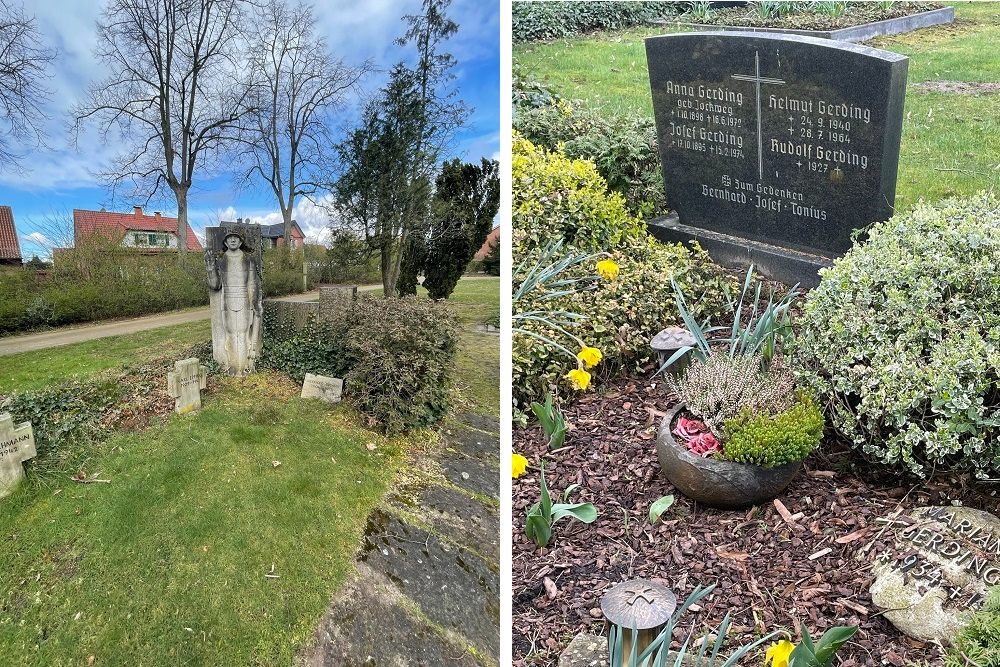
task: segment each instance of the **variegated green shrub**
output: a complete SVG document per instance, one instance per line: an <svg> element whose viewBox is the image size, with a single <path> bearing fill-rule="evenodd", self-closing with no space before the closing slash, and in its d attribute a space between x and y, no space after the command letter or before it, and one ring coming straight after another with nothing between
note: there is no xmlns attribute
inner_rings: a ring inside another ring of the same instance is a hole
<svg viewBox="0 0 1000 667"><path fill-rule="evenodd" d="M866 242L856 246L823 275L820 286L809 294L794 349L799 379L823 401L831 423L843 436L871 458L922 476L940 468L966 468L983 476L1000 468L1000 199L982 193L972 198L947 200L931 205L921 203L911 212L874 226Z"/></svg>

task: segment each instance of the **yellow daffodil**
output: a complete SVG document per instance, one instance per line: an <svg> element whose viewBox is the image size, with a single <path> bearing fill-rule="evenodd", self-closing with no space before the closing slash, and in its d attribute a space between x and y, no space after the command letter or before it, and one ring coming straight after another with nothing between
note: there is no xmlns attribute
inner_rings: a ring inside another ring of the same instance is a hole
<svg viewBox="0 0 1000 667"><path fill-rule="evenodd" d="M575 389L582 390L586 390L590 384L591 374L584 370L580 369L573 369L567 373L564 377L569 380Z"/></svg>
<svg viewBox="0 0 1000 667"><path fill-rule="evenodd" d="M596 270L601 277L607 280L613 280L617 278L619 271L619 266L612 260L607 259L599 261L596 265Z"/></svg>
<svg viewBox="0 0 1000 667"><path fill-rule="evenodd" d="M584 364L585 368L591 368L597 365L602 359L602 353L598 348L584 346L577 355L577 359Z"/></svg>
<svg viewBox="0 0 1000 667"><path fill-rule="evenodd" d="M523 456L514 452L512 455L512 478L517 478L525 472L528 462L528 460Z"/></svg>
<svg viewBox="0 0 1000 667"><path fill-rule="evenodd" d="M772 645L767 650L765 656L765 667L769 665L772 667L788 667L789 661L789 657L795 648L793 644L787 640L782 640Z"/></svg>

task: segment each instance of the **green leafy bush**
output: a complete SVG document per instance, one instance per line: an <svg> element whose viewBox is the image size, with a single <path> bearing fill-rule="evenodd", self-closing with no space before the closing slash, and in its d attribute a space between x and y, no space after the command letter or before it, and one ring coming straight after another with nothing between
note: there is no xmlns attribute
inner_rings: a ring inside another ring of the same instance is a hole
<svg viewBox="0 0 1000 667"><path fill-rule="evenodd" d="M301 251L290 249L284 246L265 250L262 256L263 262L263 286L264 296L268 298L278 296L295 293L300 293L304 292L303 277L303 255Z"/></svg>
<svg viewBox="0 0 1000 667"><path fill-rule="evenodd" d="M363 297L355 302L350 312L343 318L330 322L311 317L298 329L291 321L281 321L273 310L265 308L263 344L259 366L283 372L301 382L307 372L345 378L345 398L388 433L396 433L437 421L447 411L449 385L457 348L458 332L456 320L444 305L416 297L390 298Z"/></svg>
<svg viewBox="0 0 1000 667"><path fill-rule="evenodd" d="M352 403L379 423L386 432L394 433L433 423L444 415L448 407L448 394L458 341L457 321L443 304L416 298L362 298L356 302L350 317L351 323L346 335L345 347L352 364L344 381Z"/></svg>
<svg viewBox="0 0 1000 667"><path fill-rule="evenodd" d="M844 437L872 459L924 476L936 468L969 468L981 474L1000 468L1000 271L1000 201L990 194L919 205L911 212L872 227L868 241L855 246L822 275L821 284L809 294L793 346L798 379L818 397L831 422Z"/></svg>
<svg viewBox="0 0 1000 667"><path fill-rule="evenodd" d="M990 590L986 600L981 609L972 616L969 623L961 632L945 659L945 667L966 667L971 664L980 667L1000 667L1000 587L995 587Z"/></svg>
<svg viewBox="0 0 1000 667"><path fill-rule="evenodd" d="M775 467L788 463L802 460L818 446L823 436L824 421L822 412L813 399L806 394L800 393L792 407L777 414L755 413L745 410L736 417L725 422L724 430L726 434L722 457L731 461L767 467Z"/></svg>
<svg viewBox="0 0 1000 667"><path fill-rule="evenodd" d="M609 189L622 195L631 214L647 217L666 212L667 207L655 126L652 118L629 116L607 116L566 100L554 99L540 107L526 104L517 107L514 116L514 127L523 137L536 145L552 150L560 148L565 156L572 159L589 159L593 161L599 174L604 178Z"/></svg>
<svg viewBox="0 0 1000 667"><path fill-rule="evenodd" d="M481 262L482 271L488 275L499 276L501 265L500 248L501 244L498 242L492 245L488 253Z"/></svg>
<svg viewBox="0 0 1000 667"><path fill-rule="evenodd" d="M575 291L551 299L545 292L529 292L518 307L522 311L564 311L585 316L571 332L604 355L600 372L610 374L626 363L650 356L649 340L662 328L679 322L671 285L672 276L691 298L695 315L701 319L726 313L725 290L735 291L735 285L720 268L710 262L704 250L654 242L640 221L627 214L620 194L607 192L604 181L588 161L569 159L558 151L539 149L524 139L515 138L513 154L513 251L516 265L533 266L555 239L562 237L567 241L559 251L567 256L597 249L620 266L617 279L596 281L591 290ZM526 333L515 333L513 344L513 382L515 399L523 406L548 392L575 363L559 351ZM567 268L562 280L587 279L587 285L594 281L595 266L588 262ZM525 322L523 329L550 338L559 338L559 332L548 329L542 322ZM514 275L515 292L526 276Z"/></svg>
<svg viewBox="0 0 1000 667"><path fill-rule="evenodd" d="M620 29L640 25L652 19L673 16L678 10L676 3L661 1L626 2L622 1L596 2L562 1L514 2L512 6L512 36L514 41L529 41L568 37L578 33L600 30Z"/></svg>
<svg viewBox="0 0 1000 667"><path fill-rule="evenodd" d="M270 304L265 303L262 349L257 367L271 369L286 373L298 382L303 382L306 372L333 377L344 377L351 364L345 345L348 324L345 320L331 323L310 317L301 329L295 329L290 322L280 322Z"/></svg>
<svg viewBox="0 0 1000 667"><path fill-rule="evenodd" d="M562 238L566 244L581 250L605 250L625 243L644 239L646 232L641 222L628 213L621 195L607 192L607 184L590 161L570 158L560 151L539 148L523 138L515 137L512 158L513 203L512 212L515 222L514 246L521 248L541 247L550 240Z"/></svg>

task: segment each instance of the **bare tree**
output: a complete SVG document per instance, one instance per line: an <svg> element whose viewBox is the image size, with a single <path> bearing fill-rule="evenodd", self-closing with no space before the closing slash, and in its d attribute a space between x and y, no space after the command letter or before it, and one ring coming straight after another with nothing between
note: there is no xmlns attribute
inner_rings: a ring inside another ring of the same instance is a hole
<svg viewBox="0 0 1000 667"><path fill-rule="evenodd" d="M30 222L30 228L34 230L28 235L35 244L42 248L46 256L51 257L56 249L71 248L75 246L75 230L72 211L66 208L53 208L40 219L34 217Z"/></svg>
<svg viewBox="0 0 1000 667"><path fill-rule="evenodd" d="M14 6L7 0L0 0L0 164L19 166L23 157L12 144L33 143L40 146L45 144L43 126L46 116L43 106L51 93L42 83L49 75L48 67L57 54L43 43L34 18L27 15L21 7Z"/></svg>
<svg viewBox="0 0 1000 667"><path fill-rule="evenodd" d="M111 0L98 24L98 43L96 54L112 73L107 79L91 84L85 102L74 111L77 136L85 122L97 122L104 141L116 129L125 145L111 167L102 174L112 188L113 196L123 184L132 186L129 195L149 201L167 187L176 197L178 216L178 250L182 256L186 251L188 219L187 203L189 190L199 170L211 171L234 138L239 120L250 109L246 103L252 88L252 69L240 65L245 44L240 31L249 7L247 0Z"/></svg>
<svg viewBox="0 0 1000 667"><path fill-rule="evenodd" d="M291 237L292 215L297 197L312 197L320 186L324 156L331 143L332 113L340 107L349 92L358 92L359 81L372 70L368 61L355 68L329 54L326 41L314 31L315 18L309 5L288 6L283 0L268 0L260 9L255 27L258 37L251 47L249 65L260 77L253 99L254 112L247 116L242 140L249 167L243 176L246 183L258 176L268 185L276 197L283 221L283 234L287 246Z"/></svg>

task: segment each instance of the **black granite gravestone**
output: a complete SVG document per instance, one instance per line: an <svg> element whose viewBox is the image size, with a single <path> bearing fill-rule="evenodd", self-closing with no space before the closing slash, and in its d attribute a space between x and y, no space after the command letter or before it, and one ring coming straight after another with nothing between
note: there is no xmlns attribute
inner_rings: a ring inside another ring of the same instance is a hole
<svg viewBox="0 0 1000 667"><path fill-rule="evenodd" d="M703 32L652 37L645 41L661 161L668 202L678 216L651 221L650 232L667 242L695 238L721 263L736 266L753 262L765 276L814 286L818 281L817 270L850 248L852 232L892 216L908 59L904 56L859 45L806 37L757 33Z"/></svg>

